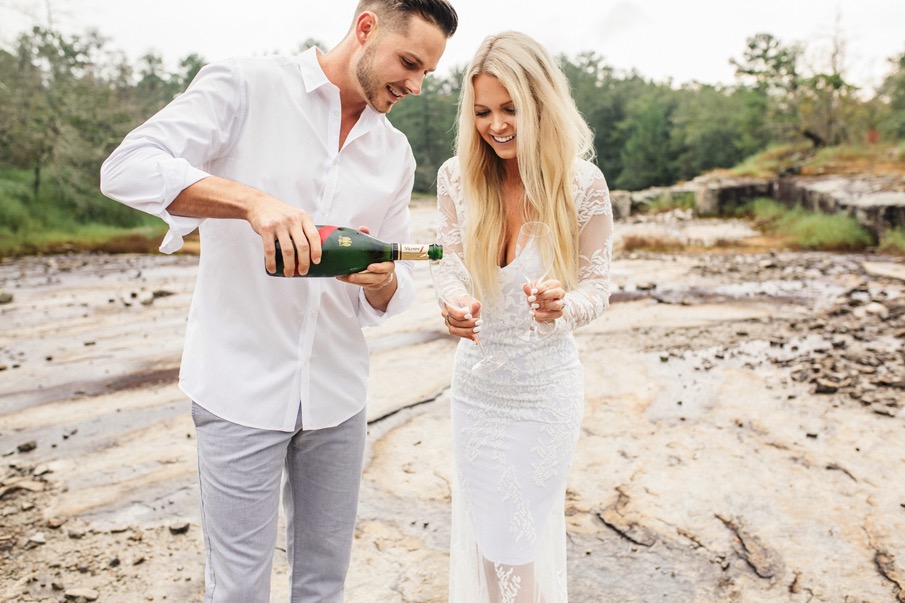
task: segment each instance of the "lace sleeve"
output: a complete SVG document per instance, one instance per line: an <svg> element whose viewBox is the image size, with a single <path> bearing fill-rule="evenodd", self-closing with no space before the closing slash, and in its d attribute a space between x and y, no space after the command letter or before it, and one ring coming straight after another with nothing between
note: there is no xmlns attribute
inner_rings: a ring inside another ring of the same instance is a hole
<svg viewBox="0 0 905 603"><path fill-rule="evenodd" d="M577 287L566 294L566 309L562 318L556 320L560 328L573 329L586 325L603 314L609 304L610 290L610 268L612 256L614 224L612 207L608 188L604 176L595 165L582 161L576 168L575 196L579 226L579 281Z"/></svg>
<svg viewBox="0 0 905 603"><path fill-rule="evenodd" d="M459 184L457 166L454 158L446 162L439 168L437 180L437 205L438 211L437 242L444 247L444 253L456 252L461 256L464 251L462 233L463 224L461 223L455 200Z"/></svg>

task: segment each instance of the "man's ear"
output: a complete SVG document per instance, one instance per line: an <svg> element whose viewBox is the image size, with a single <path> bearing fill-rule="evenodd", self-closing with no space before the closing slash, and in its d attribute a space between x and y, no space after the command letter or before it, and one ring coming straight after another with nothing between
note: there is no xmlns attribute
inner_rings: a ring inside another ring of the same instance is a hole
<svg viewBox="0 0 905 603"><path fill-rule="evenodd" d="M369 37L375 37L378 27L378 17L373 11L364 11L357 17L355 27L355 34L359 43L363 45Z"/></svg>

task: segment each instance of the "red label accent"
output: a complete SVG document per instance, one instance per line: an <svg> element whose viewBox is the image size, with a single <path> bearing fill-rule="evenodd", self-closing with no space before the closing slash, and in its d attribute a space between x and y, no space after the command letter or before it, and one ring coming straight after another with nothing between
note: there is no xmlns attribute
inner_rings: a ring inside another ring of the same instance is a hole
<svg viewBox="0 0 905 603"><path fill-rule="evenodd" d="M329 237L338 227L334 226L324 225L326 226L321 226L318 230L320 237L322 246Z"/></svg>

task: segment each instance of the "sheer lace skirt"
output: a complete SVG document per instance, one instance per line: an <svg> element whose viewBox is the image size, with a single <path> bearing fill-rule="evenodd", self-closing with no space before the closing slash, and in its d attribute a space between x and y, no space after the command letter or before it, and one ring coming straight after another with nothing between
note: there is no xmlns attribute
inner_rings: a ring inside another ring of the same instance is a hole
<svg viewBox="0 0 905 603"><path fill-rule="evenodd" d="M566 482L579 434L583 402L583 377L571 334L563 334L539 347L526 347L509 362L506 369L480 378L468 372L477 352L469 341L459 345L452 394L452 416L455 474L452 499L452 521L450 603L567 603L565 507L564 503Z"/></svg>

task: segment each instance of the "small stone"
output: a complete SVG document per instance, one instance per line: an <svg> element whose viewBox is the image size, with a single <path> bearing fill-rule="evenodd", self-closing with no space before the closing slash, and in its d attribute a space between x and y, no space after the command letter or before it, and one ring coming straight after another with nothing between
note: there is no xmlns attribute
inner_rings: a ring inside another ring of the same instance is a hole
<svg viewBox="0 0 905 603"><path fill-rule="evenodd" d="M154 296L152 292L144 290L140 292L137 297L137 299L142 305L147 306L152 304L154 300Z"/></svg>
<svg viewBox="0 0 905 603"><path fill-rule="evenodd" d="M17 451L21 453L25 453L33 451L37 448L37 443L34 439L20 444L17 447Z"/></svg>
<svg viewBox="0 0 905 603"><path fill-rule="evenodd" d="M170 533L174 535L178 535L187 533L189 531L190 525L188 522L182 522L178 523L170 524L169 529Z"/></svg>
<svg viewBox="0 0 905 603"><path fill-rule="evenodd" d="M84 588L73 588L65 591L64 596L65 600L74 601L83 600L88 602L97 600L99 596L98 592L92 589Z"/></svg>
<svg viewBox="0 0 905 603"><path fill-rule="evenodd" d="M64 525L66 521L64 518L52 517L47 520L47 526L53 529L57 529Z"/></svg>
<svg viewBox="0 0 905 603"><path fill-rule="evenodd" d="M838 383L821 378L818 378L816 381L815 393L821 394L825 394L834 393L838 391L839 387L839 383Z"/></svg>
<svg viewBox="0 0 905 603"><path fill-rule="evenodd" d="M27 541L25 545L26 549L32 548L46 544L46 538L43 532L39 532L30 536Z"/></svg>

